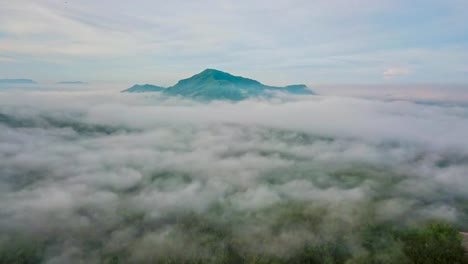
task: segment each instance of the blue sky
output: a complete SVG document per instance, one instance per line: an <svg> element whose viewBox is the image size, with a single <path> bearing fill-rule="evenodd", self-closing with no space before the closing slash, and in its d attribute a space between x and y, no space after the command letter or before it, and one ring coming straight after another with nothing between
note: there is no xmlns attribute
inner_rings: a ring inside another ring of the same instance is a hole
<svg viewBox="0 0 468 264"><path fill-rule="evenodd" d="M0 78L30 78L38 80L61 81L65 80L146 82L167 85L207 68L214 68L249 77L271 84L304 83L308 84L335 83L468 83L468 0L411 0L320 0L231 1L223 0L175 1L125 0L38 0L32 1L16 0L0 2Z"/></svg>

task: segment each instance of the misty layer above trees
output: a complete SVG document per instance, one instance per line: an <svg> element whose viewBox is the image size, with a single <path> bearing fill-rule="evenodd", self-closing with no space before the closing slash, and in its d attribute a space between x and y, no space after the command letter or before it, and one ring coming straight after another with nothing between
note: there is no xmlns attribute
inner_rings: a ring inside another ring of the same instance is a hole
<svg viewBox="0 0 468 264"><path fill-rule="evenodd" d="M161 97L109 95L78 95L42 92L21 94L2 93L0 104L0 263L338 263L417 263L417 259L432 263L457 263L462 255L458 230L468 230L468 183L465 178L468 166L468 145L464 139L468 131L468 110L464 108L339 98L315 97L304 100L224 102L202 103ZM442 125L453 128L448 132Z"/></svg>

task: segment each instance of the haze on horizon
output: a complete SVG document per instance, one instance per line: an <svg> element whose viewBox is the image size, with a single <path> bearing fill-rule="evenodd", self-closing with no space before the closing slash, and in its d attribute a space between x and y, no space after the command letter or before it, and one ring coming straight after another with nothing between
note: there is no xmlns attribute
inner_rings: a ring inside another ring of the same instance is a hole
<svg viewBox="0 0 468 264"><path fill-rule="evenodd" d="M19 0L0 2L0 78L29 78L37 80L62 81L70 80L91 81L95 80L156 83L167 86L184 77L189 76L206 68L214 68L280 85L291 83L322 84L340 83L468 83L468 27L465 21L468 16L468 2L463 0L437 1L370 0L294 1L222 1L206 0L194 2L180 1L131 1L117 0L94 1Z"/></svg>

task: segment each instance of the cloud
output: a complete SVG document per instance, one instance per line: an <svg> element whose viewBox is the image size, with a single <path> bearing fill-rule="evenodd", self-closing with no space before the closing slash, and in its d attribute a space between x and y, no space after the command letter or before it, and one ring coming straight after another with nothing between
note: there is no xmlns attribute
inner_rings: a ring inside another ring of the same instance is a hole
<svg viewBox="0 0 468 264"><path fill-rule="evenodd" d="M386 68L383 73L384 78L395 78L395 77L407 75L411 73L410 69L401 67L393 67L389 68Z"/></svg>
<svg viewBox="0 0 468 264"><path fill-rule="evenodd" d="M0 56L0 62L5 62L12 63L16 61L15 59L7 57Z"/></svg>
<svg viewBox="0 0 468 264"><path fill-rule="evenodd" d="M463 66L466 59L466 49L457 39L464 29L454 25L463 25L463 15L455 3L443 3L448 11L437 19L431 19L431 14L438 14L441 5L430 3L422 13L417 5L402 1L333 1L329 3L321 1L277 1L274 6L260 0L254 4L248 1L219 1L206 0L194 3L142 1L130 8L126 1L118 0L112 3L85 1L67 3L48 0L34 2L21 0L4 2L0 16L0 32L7 33L0 43L0 53L15 56L15 67L9 67L10 62L2 62L0 70L6 75L14 75L21 69L30 78L41 80L63 75L59 79L99 79L174 82L204 68L219 68L243 75L285 84L290 83L371 82L382 81L375 71L390 65L408 65L422 73L407 76L413 80L437 82L448 80L465 81L465 75L448 70ZM416 10L424 23L412 23L414 17L400 10ZM394 47L393 39L407 39L412 45ZM404 27L399 23L388 23L388 18L395 17L410 24ZM451 29L435 34L431 33L439 24ZM283 13L286 6L289 14Z"/></svg>
<svg viewBox="0 0 468 264"><path fill-rule="evenodd" d="M460 84L456 85L438 84L383 84L351 85L347 84L339 85L321 85L311 86L311 89L315 91L319 94L331 96L348 96L362 98L371 98L385 100L397 100L416 101L429 103L452 104L464 104L468 103L467 85Z"/></svg>
<svg viewBox="0 0 468 264"><path fill-rule="evenodd" d="M7 91L0 98L0 239L2 244L26 238L31 248L43 249L41 257L51 263L97 262L107 258L119 258L128 262L142 262L165 258L219 260L226 248L243 256L270 256L286 258L296 254L306 245L322 245L326 242L334 243L344 236L351 240L340 244L349 251L348 259L358 258L364 249L362 233L355 231L365 229L370 223L384 225L397 222L406 225L438 219L466 228L467 213L463 206L467 199L468 184L462 179L467 169L468 146L465 139L468 132L468 109L462 106L417 104L410 102L331 97L289 97L237 103L219 102L204 104L178 98L167 98L156 95L111 94L107 93L21 92ZM359 251L347 246L347 242L363 248Z"/></svg>

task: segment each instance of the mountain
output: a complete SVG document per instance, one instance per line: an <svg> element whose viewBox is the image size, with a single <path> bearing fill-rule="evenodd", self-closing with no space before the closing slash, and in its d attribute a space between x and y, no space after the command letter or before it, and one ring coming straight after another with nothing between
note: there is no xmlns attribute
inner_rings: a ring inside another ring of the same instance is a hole
<svg viewBox="0 0 468 264"><path fill-rule="evenodd" d="M74 84L81 85L88 84L87 82L77 81L62 81L64 82L59 82L56 84Z"/></svg>
<svg viewBox="0 0 468 264"><path fill-rule="evenodd" d="M284 89L288 93L301 95L314 94L307 86L303 84L298 84L300 85L290 85L283 88L278 88L280 89Z"/></svg>
<svg viewBox="0 0 468 264"><path fill-rule="evenodd" d="M0 79L0 84L35 84L38 83L30 79Z"/></svg>
<svg viewBox="0 0 468 264"><path fill-rule="evenodd" d="M278 87L265 85L255 80L233 75L228 73L213 69L207 69L189 78L181 80L175 85L165 89L161 87L149 85L145 86L135 86L123 92L140 92L161 91L165 94L170 95L174 95L204 100L230 100L237 101L252 97L264 95L267 96L273 92L281 92L293 94L315 94L304 85L292 85L284 87ZM162 88L160 89L154 89L153 87Z"/></svg>
<svg viewBox="0 0 468 264"><path fill-rule="evenodd" d="M164 90L166 90L166 88L149 84L140 85L136 84L138 85L135 85L130 88L123 91L121 92L160 92Z"/></svg>

